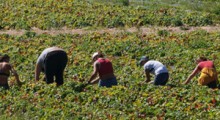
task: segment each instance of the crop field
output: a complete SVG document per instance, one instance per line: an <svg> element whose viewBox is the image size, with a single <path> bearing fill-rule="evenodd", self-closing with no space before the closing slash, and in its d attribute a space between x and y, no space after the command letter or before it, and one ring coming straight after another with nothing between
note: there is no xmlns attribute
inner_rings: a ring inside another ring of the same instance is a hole
<svg viewBox="0 0 220 120"><path fill-rule="evenodd" d="M0 29L31 29L31 27L36 27L42 29L60 28L64 26L70 28L101 27L129 27L133 26L137 27L145 25L170 26L183 26L181 25L197 26L212 25L219 24L220 7L219 2L212 3L208 4L213 6L203 6L211 9L204 9L204 10L193 8L195 7L183 9L186 7L177 6L157 5L160 1L155 5L151 2L148 7L128 6L124 6L112 4L108 4L85 1L78 1L80 2L70 0L58 1L56 2L52 0L14 0L1 0L2 2L0 5L2 13L0 16Z"/></svg>
<svg viewBox="0 0 220 120"><path fill-rule="evenodd" d="M10 89L6 90L0 89L0 119L19 119L56 119L80 119L102 120L107 119L111 120L138 119L163 120L168 119L186 120L205 119L220 119L220 93L219 89L211 89L205 86L201 86L197 85L197 76L187 85L182 84L196 66L195 59L202 55L206 56L215 63L218 72L220 69L220 31L208 31L201 29L188 32L175 33L165 29L161 30L157 30L153 33L145 33L138 28L151 26L158 27L178 27L186 31L189 27L213 26L218 26L220 18L220 14L217 10L220 4L217 0L200 0L202 6L207 7L208 3L216 2L211 9L193 9L187 5L187 0L181 0L184 5L178 4L175 8L174 1L167 4L157 4L163 7L153 7L153 3L157 0L150 0L141 5L133 0L131 0L129 5L123 5L123 1L116 4L115 1L110 2L101 2L97 0L79 1L81 0L58 0L55 2L51 0L0 0L0 10L3 12L0 15L0 33L9 30L25 30L24 34L19 35L0 34L0 53L7 53L11 58L11 62L17 71L22 82L22 86L18 87L13 76L9 78ZM65 70L64 77L64 84L58 87L54 84L46 84L43 80L43 73L39 82L34 82L34 71L37 58L44 49L51 46L57 46L62 48L68 53L68 64ZM94 52L101 50L112 62L115 74L118 81L118 85L111 88L98 87L98 85L85 85L93 71L91 56ZM146 55L153 59L160 61L168 68L170 75L169 81L166 86L156 86L141 82L145 81L144 70L136 64L142 55ZM92 30L108 28L113 28L126 29L134 26L139 31L131 32L124 31L115 33L107 32L88 32L81 34L60 34L52 35L47 33L39 34L31 30L34 27L44 30L48 30L52 29L59 30L64 27L71 29L81 29ZM166 0L161 0L161 2L166 3ZM146 8L149 3L150 8Z"/></svg>

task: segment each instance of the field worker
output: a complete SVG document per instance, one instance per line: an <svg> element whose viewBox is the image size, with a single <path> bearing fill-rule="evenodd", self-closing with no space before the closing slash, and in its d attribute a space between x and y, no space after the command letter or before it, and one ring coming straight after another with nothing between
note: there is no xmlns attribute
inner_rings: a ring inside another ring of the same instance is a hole
<svg viewBox="0 0 220 120"><path fill-rule="evenodd" d="M203 57L199 57L196 61L197 65L195 69L193 71L188 77L186 81L185 80L184 84L188 84L193 77L201 71L201 74L198 80L198 84L201 85L206 85L210 88L217 88L217 84L218 78L217 72L215 67L213 61L207 60L207 58Z"/></svg>
<svg viewBox="0 0 220 120"><path fill-rule="evenodd" d="M0 56L0 86L4 88L5 89L9 89L8 81L9 75L10 77L10 73L11 71L12 75L14 75L17 82L20 87L21 83L19 79L19 77L16 71L13 67L9 62L10 61L10 57L7 55L2 55L4 56Z"/></svg>
<svg viewBox="0 0 220 120"><path fill-rule="evenodd" d="M168 70L167 69L161 62L154 60L148 60L150 59L146 56L142 56L139 62L140 65L143 66L144 66L144 71L146 75L146 79L145 82L147 82L147 83L151 81L150 78L150 73L154 74L155 76L155 78L153 82L150 83L153 83L155 85L165 85L167 83L169 76Z"/></svg>
<svg viewBox="0 0 220 120"><path fill-rule="evenodd" d="M36 64L35 73L35 80L37 81L39 80L40 72L46 73L45 74L45 79L47 84L53 83L54 82L54 78L55 76L55 81L58 87L59 86L63 84L63 73L66 66L68 60L66 52L62 49L57 47L51 47L46 49L45 49L41 54L38 59Z"/></svg>
<svg viewBox="0 0 220 120"><path fill-rule="evenodd" d="M94 63L93 62L93 67L94 69L92 74L88 82L89 83L94 83L99 82L99 86L112 87L110 86L117 85L117 81L115 76L114 73L112 64L109 59L103 57L105 56L100 52L96 52L92 55L92 59ZM99 76L98 79L95 79L98 73Z"/></svg>

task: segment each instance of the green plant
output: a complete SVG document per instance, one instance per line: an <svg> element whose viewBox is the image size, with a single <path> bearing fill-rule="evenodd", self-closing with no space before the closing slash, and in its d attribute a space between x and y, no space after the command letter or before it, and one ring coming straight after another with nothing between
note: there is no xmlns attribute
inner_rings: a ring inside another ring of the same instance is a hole
<svg viewBox="0 0 220 120"><path fill-rule="evenodd" d="M170 33L166 30L159 30L158 33L159 36L168 36L169 34Z"/></svg>

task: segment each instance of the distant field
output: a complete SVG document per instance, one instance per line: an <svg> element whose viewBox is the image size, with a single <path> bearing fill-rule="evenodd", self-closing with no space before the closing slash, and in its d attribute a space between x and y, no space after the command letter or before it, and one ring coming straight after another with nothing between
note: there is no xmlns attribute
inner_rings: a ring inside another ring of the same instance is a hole
<svg viewBox="0 0 220 120"><path fill-rule="evenodd" d="M123 3L129 3L124 5L139 6L141 6L148 9L152 9L164 7L175 7L185 9L185 10L200 11L208 12L218 14L219 16L220 12L220 1L218 0L89 0L87 1L98 2L104 3L103 2L115 4L119 4L123 5L124 4Z"/></svg>
<svg viewBox="0 0 220 120"><path fill-rule="evenodd" d="M32 27L36 27L42 29L46 29L68 27L68 28L103 27L109 28L116 27L128 27L153 26L200 26L215 25L220 23L219 6L220 2L200 2L196 1L190 3L186 1L174 2L171 1L167 3L163 0L157 2L156 0L148 1L144 1L143 5L138 2L131 1L128 5L123 5L123 0L120 2L107 2L72 0L57 1L49 0L46 1L42 0L3 0L0 4L0 9L2 12L0 15L0 29L31 29Z"/></svg>

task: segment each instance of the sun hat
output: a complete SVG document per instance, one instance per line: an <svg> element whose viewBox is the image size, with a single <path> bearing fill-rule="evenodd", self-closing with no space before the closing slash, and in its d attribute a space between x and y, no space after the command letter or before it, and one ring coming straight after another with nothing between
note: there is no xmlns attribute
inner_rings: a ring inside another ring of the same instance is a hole
<svg viewBox="0 0 220 120"><path fill-rule="evenodd" d="M98 53L100 52L95 52L94 54L93 52L92 59L93 59L100 54Z"/></svg>
<svg viewBox="0 0 220 120"><path fill-rule="evenodd" d="M146 56L142 56L139 61L138 64L141 65L141 62L146 61L148 61L150 59Z"/></svg>

